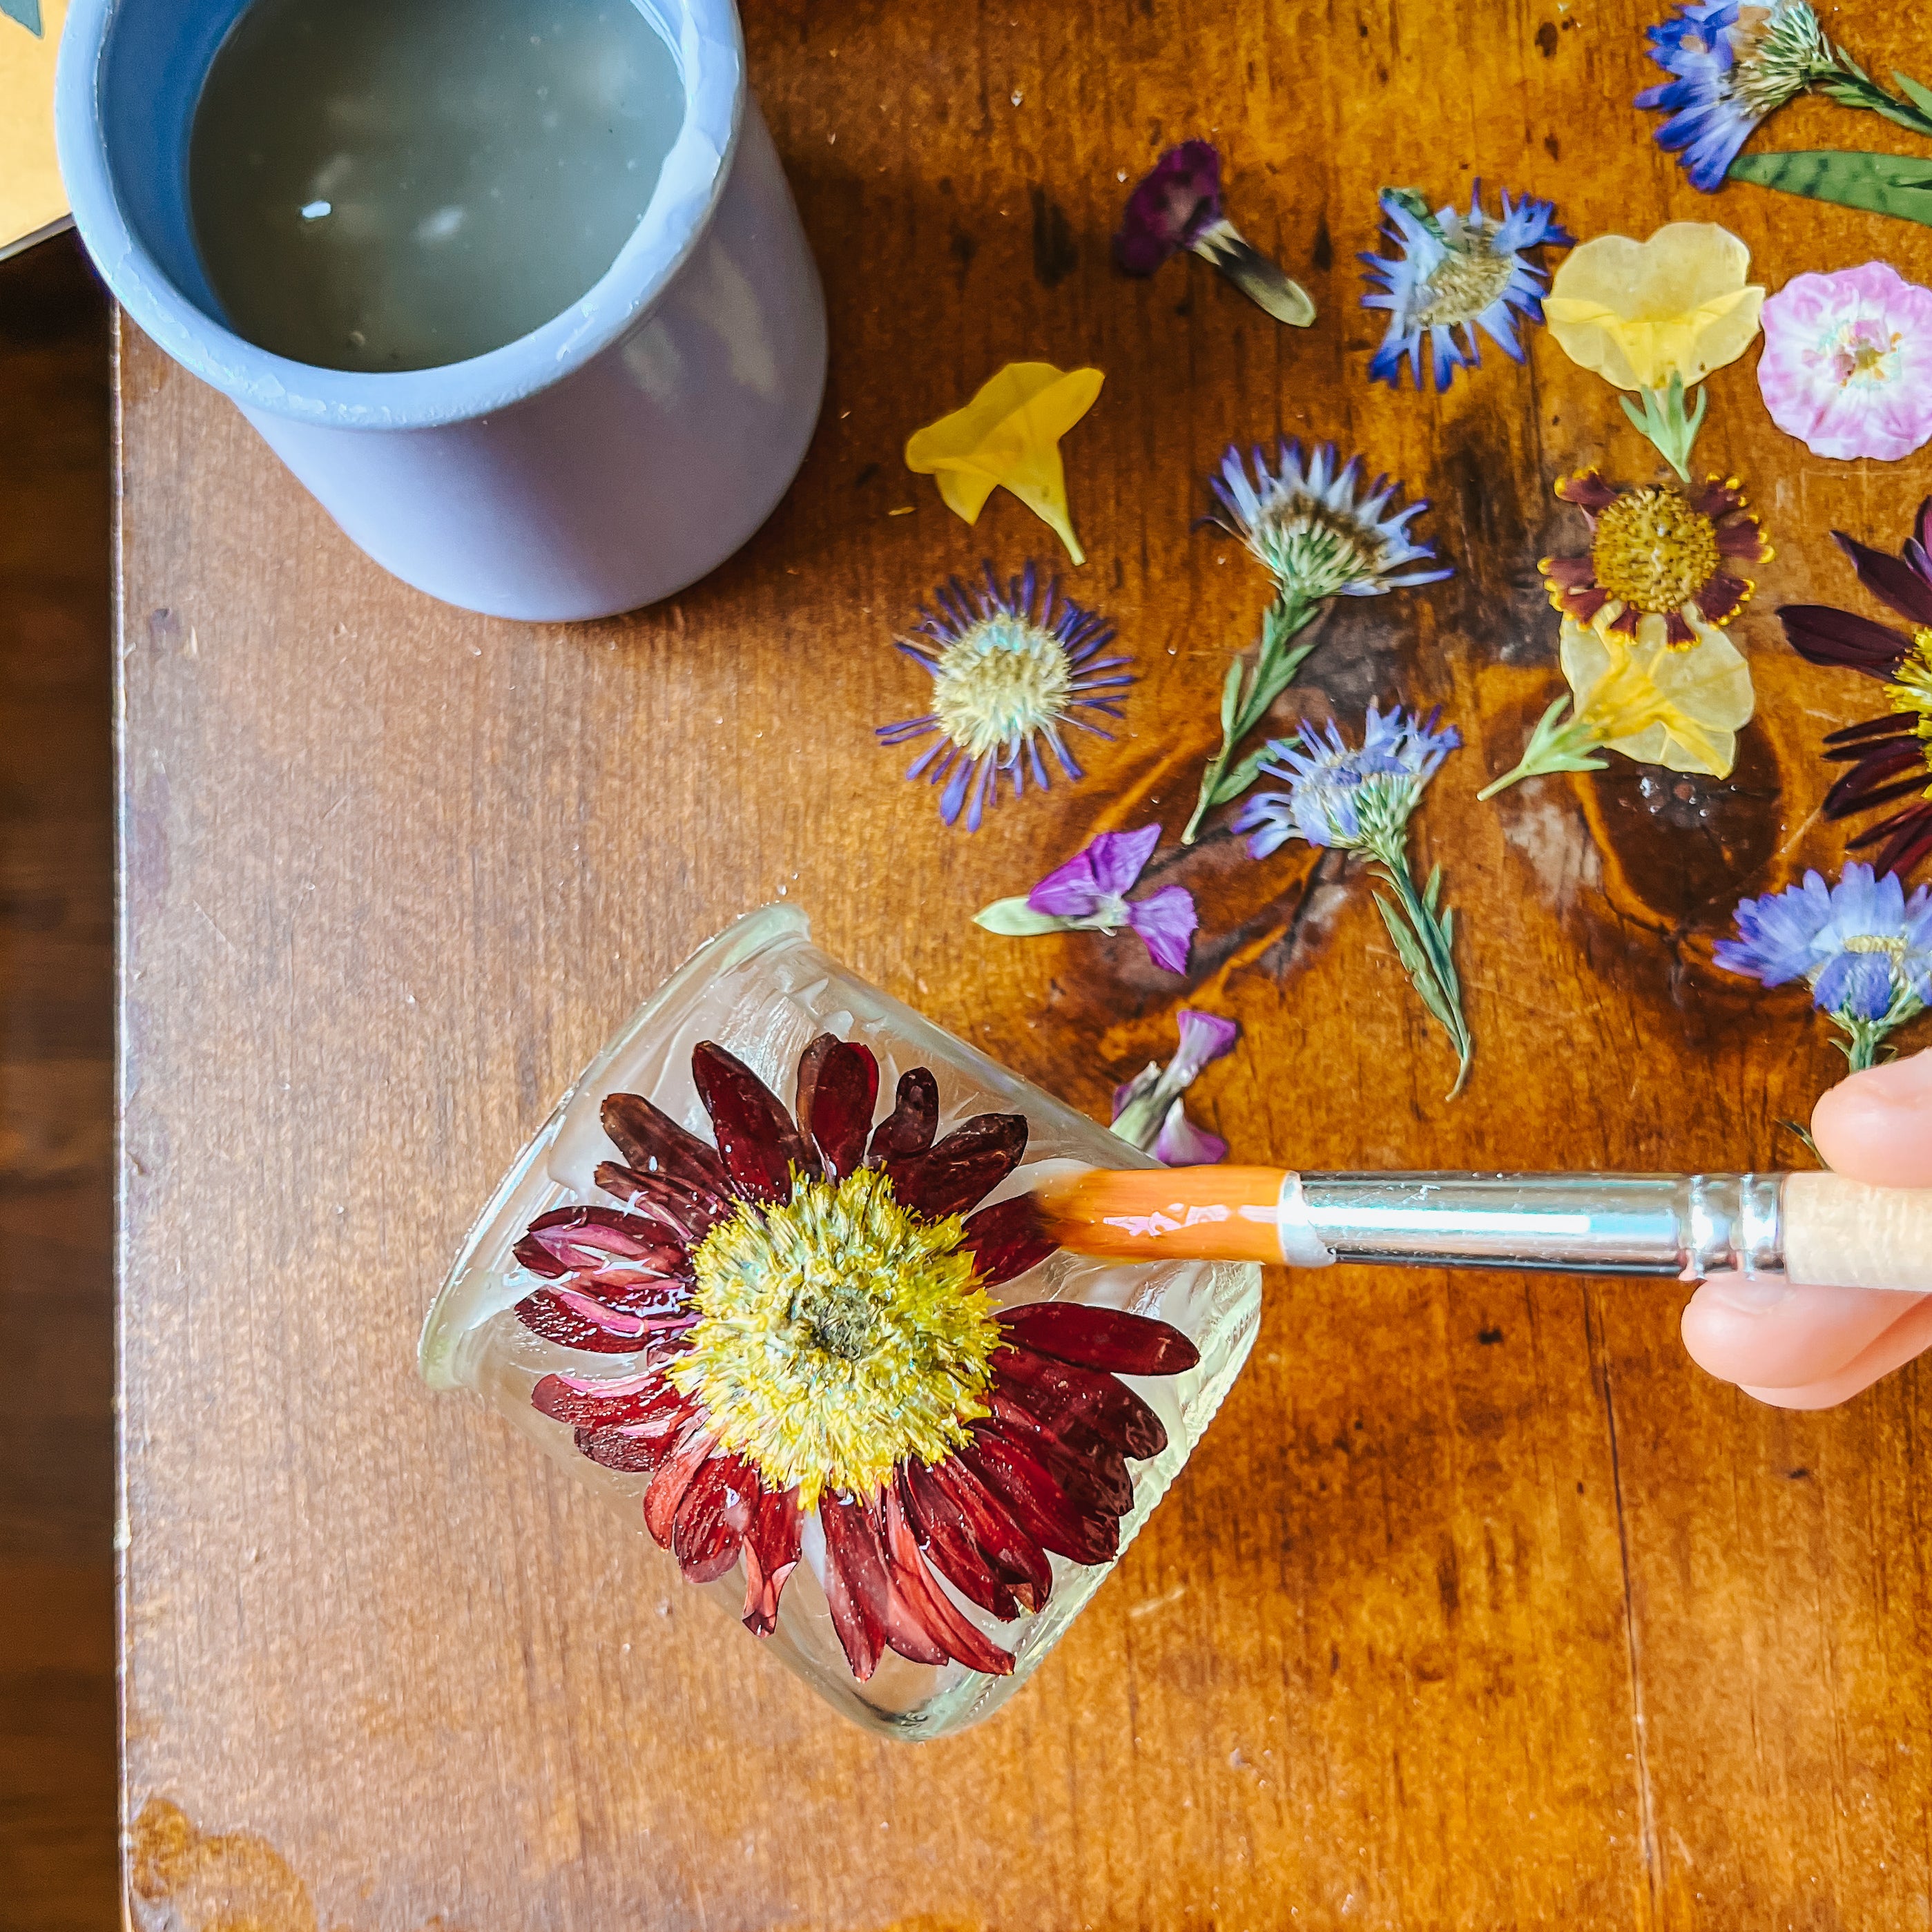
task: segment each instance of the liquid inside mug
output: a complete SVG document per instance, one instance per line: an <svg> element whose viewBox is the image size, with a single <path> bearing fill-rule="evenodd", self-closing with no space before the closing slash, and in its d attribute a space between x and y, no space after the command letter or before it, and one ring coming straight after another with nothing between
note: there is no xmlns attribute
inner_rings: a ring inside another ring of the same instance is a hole
<svg viewBox="0 0 1932 1932"><path fill-rule="evenodd" d="M748 915L704 947L631 1018L591 1064L512 1166L465 1242L422 1334L419 1367L433 1388L470 1390L608 1508L610 1532L630 1543L643 1600L647 1588L677 1588L678 1564L646 1536L643 1504L652 1475L593 1460L570 1426L538 1406L539 1384L561 1376L585 1387L633 1388L645 1354L586 1354L538 1332L518 1316L518 1304L545 1284L516 1254L532 1222L586 1205L605 1213L621 1204L600 1186L599 1168L616 1154L600 1115L607 1094L639 1094L707 1142L714 1131L692 1081L692 1048L709 1040L740 1058L776 1094L790 1096L800 1054L824 1033L867 1046L878 1060L880 1115L902 1076L922 1066L936 1081L940 1136L982 1113L1022 1114L1029 1128L1022 1162L986 1196L988 1204L1029 1190L1044 1166L1152 1166L1137 1150L858 977L812 942L804 914L787 905ZM954 1606L1013 1657L1010 1675L985 1675L956 1660L932 1665L886 1652L867 1681L855 1678L829 1611L824 1539L811 1532L778 1601L775 1629L760 1639L740 1626L747 1597L743 1558L702 1588L718 1600L716 1640L754 1669L760 1654L790 1667L842 1714L880 1735L915 1741L952 1734L998 1709L1039 1664L1112 1571L1112 1559L1084 1565L1052 1556L1051 1590L1035 1612L1001 1625L943 1582ZM1199 1353L1186 1372L1130 1377L1132 1390L1159 1418L1165 1439L1155 1452L1126 1463L1132 1504L1120 1522L1115 1560L1145 1522L1204 1432L1251 1350L1259 1321L1261 1271L1247 1263L1103 1262L1060 1251L988 1291L1003 1308L1070 1303L1148 1317L1180 1330Z"/></svg>
<svg viewBox="0 0 1932 1932"><path fill-rule="evenodd" d="M771 512L802 463L822 401L826 364L826 316L818 276L773 144L746 81L742 34L734 0L632 0L666 42L682 85L682 118L642 219L602 278L560 314L503 347L437 367L374 374L316 367L257 348L230 328L197 251L189 194L190 132L208 69L248 0L73 0L56 83L58 156L80 232L115 298L164 351L229 397L358 547L399 578L441 600L490 614L535 622L608 616L674 594L737 550Z"/></svg>

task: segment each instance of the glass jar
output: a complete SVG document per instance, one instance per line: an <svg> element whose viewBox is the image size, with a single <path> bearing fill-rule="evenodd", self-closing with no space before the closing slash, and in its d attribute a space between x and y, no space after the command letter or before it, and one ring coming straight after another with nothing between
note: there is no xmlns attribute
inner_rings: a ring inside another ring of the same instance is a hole
<svg viewBox="0 0 1932 1932"><path fill-rule="evenodd" d="M941 1135L974 1114L1018 1112L1030 1124L1025 1160L987 1201L1028 1191L1047 1165L1151 1166L1146 1156L854 975L810 942L808 920L796 908L776 905L746 916L702 948L621 1028L519 1156L470 1233L428 1316L420 1345L420 1369L432 1388L470 1388L607 1502L644 1543L639 1562L674 1564L648 1543L640 1505L650 1475L610 1470L578 1453L571 1427L537 1411L531 1392L547 1373L622 1379L635 1358L571 1352L532 1333L512 1311L538 1282L514 1258L512 1248L538 1214L580 1203L614 1204L595 1184L594 1169L614 1153L599 1120L602 1102L612 1091L640 1094L707 1142L712 1131L691 1076L692 1048L706 1039L724 1046L788 1099L800 1054L822 1032L863 1042L878 1058L882 1096L910 1068L929 1068L940 1090ZM990 1292L1000 1306L1062 1299L1118 1308L1165 1321L1187 1334L1201 1352L1198 1366L1178 1376L1124 1378L1159 1415L1169 1439L1158 1456L1130 1464L1133 1507L1120 1522L1120 1549L1131 1541L1199 1439L1252 1347L1258 1322L1261 1274L1252 1264L1103 1262L1063 1252ZM869 1682L856 1681L838 1643L821 1586L821 1549L809 1535L764 1646L850 1718L880 1734L920 1739L952 1733L989 1714L1016 1690L1102 1583L1112 1565L1082 1566L1053 1556L1052 1594L1039 1612L1004 1625L948 1594L1016 1660L1010 1676L986 1676L957 1663L932 1667L887 1652ZM746 1646L761 1641L734 1624L744 1588L736 1570L705 1587L733 1614L720 1638Z"/></svg>

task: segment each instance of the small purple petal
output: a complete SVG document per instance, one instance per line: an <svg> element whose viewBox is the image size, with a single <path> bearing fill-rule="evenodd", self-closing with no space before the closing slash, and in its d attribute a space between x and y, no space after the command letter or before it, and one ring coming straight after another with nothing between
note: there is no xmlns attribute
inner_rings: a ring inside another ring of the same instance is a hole
<svg viewBox="0 0 1932 1932"><path fill-rule="evenodd" d="M1169 973L1185 973L1191 940L1199 924L1194 897L1187 890L1178 885L1165 887L1144 900L1129 904L1126 909L1128 925L1143 938L1156 964Z"/></svg>
<svg viewBox="0 0 1932 1932"><path fill-rule="evenodd" d="M1196 1126L1186 1116L1183 1102L1177 1098L1169 1110L1156 1136L1152 1151L1157 1160L1168 1166L1188 1166L1216 1163L1225 1160L1228 1150L1228 1143L1220 1137Z"/></svg>
<svg viewBox="0 0 1932 1932"><path fill-rule="evenodd" d="M1114 243L1116 262L1124 272L1138 277L1150 276L1176 250L1188 247L1222 216L1221 158L1211 142L1190 140L1166 152L1132 192Z"/></svg>
<svg viewBox="0 0 1932 1932"><path fill-rule="evenodd" d="M1124 896L1139 877L1160 838L1162 827L1156 824L1133 832L1103 833L1094 838L1086 849L1090 856L1095 884L1102 896Z"/></svg>
<svg viewBox="0 0 1932 1932"><path fill-rule="evenodd" d="M1058 916L1082 917L1097 910L1102 896L1095 874L1093 849L1090 845L1040 880L1028 895L1027 904L1034 911Z"/></svg>
<svg viewBox="0 0 1932 1932"><path fill-rule="evenodd" d="M1180 1044L1169 1072L1184 1084L1192 1082L1206 1066L1232 1052L1240 1035L1239 1024L1224 1018L1196 1010L1181 1010L1178 1016Z"/></svg>

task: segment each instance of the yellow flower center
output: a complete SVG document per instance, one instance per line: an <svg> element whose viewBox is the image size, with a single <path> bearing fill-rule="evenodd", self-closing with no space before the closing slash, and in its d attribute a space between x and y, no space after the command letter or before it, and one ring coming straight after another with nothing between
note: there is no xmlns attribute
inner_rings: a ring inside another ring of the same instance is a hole
<svg viewBox="0 0 1932 1932"><path fill-rule="evenodd" d="M1416 314L1421 326L1456 326L1474 320L1503 294L1514 272L1514 257L1496 254L1485 241L1478 240L1451 250L1427 278L1428 302Z"/></svg>
<svg viewBox="0 0 1932 1932"><path fill-rule="evenodd" d="M1906 941L1903 936L1892 937L1862 934L1852 936L1842 940L1842 950L1849 953L1886 954L1895 960L1903 961L1907 950Z"/></svg>
<svg viewBox="0 0 1932 1932"><path fill-rule="evenodd" d="M1606 508L1598 518L1591 556L1596 582L1613 598L1645 614L1661 615L1678 610L1700 590L1717 570L1719 560L1716 526L1711 518L1694 509L1678 492L1652 485L1628 492Z"/></svg>
<svg viewBox="0 0 1932 1932"><path fill-rule="evenodd" d="M1915 628L1912 647L1893 676L1887 688L1892 710L1897 713L1917 713L1929 724L1932 724L1932 626Z"/></svg>
<svg viewBox="0 0 1932 1932"><path fill-rule="evenodd" d="M1025 619L997 613L974 623L940 656L935 676L934 712L944 734L975 759L1004 746L1015 748L1031 736L1058 723L1066 711L1073 676L1066 650L1052 632Z"/></svg>
<svg viewBox="0 0 1932 1932"><path fill-rule="evenodd" d="M800 1507L810 1510L824 1489L869 1496L909 1457L938 1463L968 1439L968 1423L988 1413L988 1358L1001 1342L990 1298L977 1283L971 1255L958 1251L964 1225L957 1216L934 1222L899 1205L884 1173L864 1168L835 1184L796 1178L789 1204L745 1208L713 1230L693 1252L698 1321L690 1332L690 1348L668 1371L675 1386L701 1404L721 1446L752 1461L768 1489L799 1488Z"/></svg>

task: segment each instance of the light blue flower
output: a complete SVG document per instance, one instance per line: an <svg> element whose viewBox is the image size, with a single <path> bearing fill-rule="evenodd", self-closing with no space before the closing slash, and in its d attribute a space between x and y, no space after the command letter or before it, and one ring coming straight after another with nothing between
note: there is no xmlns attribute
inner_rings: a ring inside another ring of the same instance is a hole
<svg viewBox="0 0 1932 1932"><path fill-rule="evenodd" d="M1811 987L1815 1005L1843 1023L1900 1022L1932 998L1932 888L1920 886L1908 900L1896 873L1876 876L1871 866L1848 862L1838 885L1828 887L1818 872L1808 871L1802 884L1779 893L1742 902L1736 910L1738 940L1719 942L1714 955L1719 967L1774 987L1803 980Z"/></svg>
<svg viewBox="0 0 1932 1932"><path fill-rule="evenodd" d="M1540 323L1546 274L1526 259L1527 251L1546 243L1570 246L1573 238L1557 224L1553 204L1528 196L1515 202L1504 192L1500 218L1490 218L1481 206L1478 183L1466 216L1450 204L1431 214L1424 198L1414 190L1384 190L1379 198L1394 255L1362 254L1372 291L1363 297L1363 306L1390 311L1389 328L1370 365L1371 378L1400 388L1405 360L1421 388L1426 341L1436 390L1447 389L1457 368L1479 364L1478 327L1517 362L1524 359L1515 316Z"/></svg>

